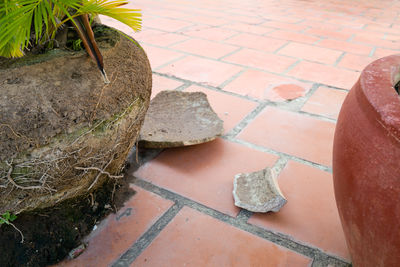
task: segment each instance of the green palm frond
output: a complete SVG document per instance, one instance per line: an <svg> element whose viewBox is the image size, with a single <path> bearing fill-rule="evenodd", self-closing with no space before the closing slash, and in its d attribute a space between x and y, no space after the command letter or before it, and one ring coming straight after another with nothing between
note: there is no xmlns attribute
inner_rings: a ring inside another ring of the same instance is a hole
<svg viewBox="0 0 400 267"><path fill-rule="evenodd" d="M109 1L105 0L90 0L85 2L84 2L82 7L78 10L77 14L86 14L99 15L97 14L105 15L109 17L113 18L125 24L131 28L136 31L140 30L141 24L141 17L140 10L136 9L132 9L122 8L121 7L129 2L122 0Z"/></svg>
<svg viewBox="0 0 400 267"><path fill-rule="evenodd" d="M134 9L122 8L127 2L124 0L0 0L0 56L9 57L19 57L23 55L23 51L30 45L39 44L54 37L57 30L62 24L68 21L73 21L74 17L84 14L88 14L94 16L101 14L111 17L127 25L137 32L141 26L141 15L138 10Z"/></svg>

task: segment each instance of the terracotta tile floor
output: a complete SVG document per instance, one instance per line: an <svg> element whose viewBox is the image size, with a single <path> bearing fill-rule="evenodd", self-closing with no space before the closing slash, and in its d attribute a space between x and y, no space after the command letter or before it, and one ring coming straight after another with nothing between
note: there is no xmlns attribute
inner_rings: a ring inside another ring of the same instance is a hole
<svg viewBox="0 0 400 267"><path fill-rule="evenodd" d="M126 27L107 18L102 21L132 35L142 44L148 55L153 69L154 95L162 90L202 91L207 94L216 112L225 122L225 134L213 142L191 147L166 150L130 174L136 177L132 185L137 192L118 213L109 217L88 238L89 246L81 256L60 266L300 266L347 266L350 261L334 200L331 169L332 140L339 110L348 90L356 81L363 67L378 57L398 53L400 49L400 2L393 0L320 0L316 1L294 0L138 0L130 2L129 6L143 10L143 31L135 34ZM236 173L260 170L268 165L280 172L278 181L289 202L278 213L256 214L235 207L232 195L233 178Z"/></svg>

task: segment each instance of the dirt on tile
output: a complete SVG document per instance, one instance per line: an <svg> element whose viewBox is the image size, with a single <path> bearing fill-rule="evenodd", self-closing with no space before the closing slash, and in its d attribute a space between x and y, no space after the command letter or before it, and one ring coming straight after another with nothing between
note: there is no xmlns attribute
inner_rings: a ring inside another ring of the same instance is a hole
<svg viewBox="0 0 400 267"><path fill-rule="evenodd" d="M6 267L23 266L48 266L56 263L67 257L70 251L82 244L81 239L91 232L96 223L109 214L118 210L128 198L132 196L134 192L129 186L129 181L125 178L120 180L111 179L105 182L105 184L92 193L73 199L65 201L53 207L19 214L17 219L12 223L23 233L25 241L21 244L21 235L12 226L4 224L0 226L0 266Z"/></svg>

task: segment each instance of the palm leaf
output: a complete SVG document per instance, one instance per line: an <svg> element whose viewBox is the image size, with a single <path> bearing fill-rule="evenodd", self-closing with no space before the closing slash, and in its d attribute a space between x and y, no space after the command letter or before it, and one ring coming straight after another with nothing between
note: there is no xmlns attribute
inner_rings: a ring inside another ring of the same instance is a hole
<svg viewBox="0 0 400 267"><path fill-rule="evenodd" d="M23 55L23 51L30 45L31 35L31 27L33 22L34 43L37 44L54 37L55 33L60 26L67 21L71 21L75 25L73 18L85 14L93 16L100 14L111 17L127 25L137 32L141 26L141 22L139 10L134 9L120 8L128 2L121 0L25 0L0 0L0 56L11 57L18 57ZM73 9L74 13L69 12Z"/></svg>

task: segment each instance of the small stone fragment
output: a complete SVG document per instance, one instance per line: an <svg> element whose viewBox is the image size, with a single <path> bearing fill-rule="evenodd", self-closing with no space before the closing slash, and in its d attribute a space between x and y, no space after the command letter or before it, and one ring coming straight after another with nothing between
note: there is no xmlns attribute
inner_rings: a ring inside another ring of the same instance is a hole
<svg viewBox="0 0 400 267"><path fill-rule="evenodd" d="M140 146L147 148L166 148L193 145L211 141L223 133L223 122L211 108L206 95L201 92L186 92L167 90L159 93L151 102L140 133Z"/></svg>
<svg viewBox="0 0 400 267"><path fill-rule="evenodd" d="M287 201L280 190L277 182L275 173L269 168L267 168L260 171L249 173L242 173L235 175L234 182L234 187L233 194L236 206L254 212L267 212L271 211L275 212L279 211L281 207L285 205Z"/></svg>
<svg viewBox="0 0 400 267"><path fill-rule="evenodd" d="M85 244L81 244L81 245L74 249L69 252L69 259L73 259L76 258L83 253L87 246Z"/></svg>

